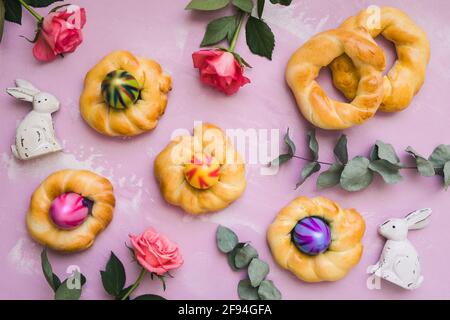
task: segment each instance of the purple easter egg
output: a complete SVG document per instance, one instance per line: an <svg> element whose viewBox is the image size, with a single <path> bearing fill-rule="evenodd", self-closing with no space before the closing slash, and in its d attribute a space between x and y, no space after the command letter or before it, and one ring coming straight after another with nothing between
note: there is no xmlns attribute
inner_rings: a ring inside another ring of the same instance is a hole
<svg viewBox="0 0 450 320"><path fill-rule="evenodd" d="M330 229L328 225L323 219L316 217L306 217L298 222L292 232L292 237L295 244L298 249L302 252L308 255L318 255L326 251L330 245L331 241L331 234Z"/></svg>

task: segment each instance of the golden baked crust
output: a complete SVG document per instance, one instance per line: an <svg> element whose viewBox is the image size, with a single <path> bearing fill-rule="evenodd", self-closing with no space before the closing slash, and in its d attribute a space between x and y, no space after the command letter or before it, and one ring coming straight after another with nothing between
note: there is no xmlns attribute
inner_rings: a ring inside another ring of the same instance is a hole
<svg viewBox="0 0 450 320"><path fill-rule="evenodd" d="M363 249L361 242L365 229L365 224L363 219L355 209L342 209L337 203L322 197L313 198L299 197L279 212L275 220L269 227L267 234L268 242L274 258L279 265L295 274L300 279L307 282L334 281L342 279L360 260ZM303 253L296 247L291 238L291 233L298 221L309 216L314 216L322 218L329 224L331 231L331 243L328 251L316 256L310 256Z"/></svg>
<svg viewBox="0 0 450 320"><path fill-rule="evenodd" d="M171 89L171 77L164 72L159 64L155 61L136 57L128 51L116 51L106 56L95 66L87 73L84 83L84 89L80 99L80 107L81 115L90 126L102 134L110 136L132 136L137 135L155 128L161 115L164 113L167 103L167 94ZM101 91L101 84L107 74L110 72L118 69L126 71L133 75L141 86L140 99L133 105L123 110L111 109L104 100Z"/></svg>
<svg viewBox="0 0 450 320"><path fill-rule="evenodd" d="M179 206L187 212L193 214L200 214L217 211L224 209L241 196L246 187L245 166L241 158L221 129L211 124L204 124L194 128L194 136L186 135L177 137L169 143L167 147L155 159L154 168L155 176L159 182L162 195L168 203ZM189 163L196 153L201 153L215 157L220 162L220 175L217 183L205 190L195 188L189 184L185 177L184 170L185 164Z"/></svg>
<svg viewBox="0 0 450 320"><path fill-rule="evenodd" d="M385 67L385 57L382 50L368 34L358 33L341 29L337 29L321 33L313 37L295 52L289 61L286 70L286 79L288 84L295 96L300 110L306 119L316 126L325 129L345 129L363 123L374 115L380 106L383 96L383 89L382 72ZM330 99L316 80L321 68L327 66L336 58L343 54L347 54L353 61L361 77L358 86L357 95L351 103L344 103Z"/></svg>
<svg viewBox="0 0 450 320"><path fill-rule="evenodd" d="M102 230L106 228L112 219L115 202L115 198L113 194L113 187L107 179L89 171L81 170L62 170L52 174L43 181L33 194L26 220L28 230L32 237L38 242L55 250L68 252L85 250L89 248L93 243L96 237ZM53 200L60 195L69 192L74 192L93 201L94 203L91 213L85 221L75 229L71 230L67 230L59 229L52 221L49 212Z"/></svg>
<svg viewBox="0 0 450 320"><path fill-rule="evenodd" d="M384 78L384 98L379 110L386 112L396 112L407 108L424 83L427 67L430 57L430 45L426 34L413 20L400 10L392 7L382 7L380 13L380 19L379 24L372 21L374 12L368 9L362 11L355 16L349 18L339 27L343 29L367 32L374 38L381 34L387 39L395 44L398 58L394 65ZM353 99L356 95L359 76L351 60L347 55L339 57L330 65L335 86L349 99Z"/></svg>

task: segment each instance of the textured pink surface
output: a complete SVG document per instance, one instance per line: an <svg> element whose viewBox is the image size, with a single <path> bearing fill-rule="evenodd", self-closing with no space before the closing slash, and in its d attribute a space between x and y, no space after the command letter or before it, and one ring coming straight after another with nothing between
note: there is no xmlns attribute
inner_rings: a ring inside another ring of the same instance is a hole
<svg viewBox="0 0 450 320"><path fill-rule="evenodd" d="M448 21L450 2L443 0L421 1L394 0L378 1L346 0L336 1L296 0L290 8L267 6L265 15L276 36L277 44L272 62L249 54L242 36L237 50L255 67L247 72L252 82L233 97L227 97L201 85L196 70L192 69L191 53L197 49L206 23L216 15L184 12L185 0L169 1L130 0L128 8L119 0L77 0L87 11L88 20L85 30L85 40L76 53L48 64L38 64L31 55L31 45L18 35L32 36L34 28L30 14L24 13L23 27L7 23L5 38L0 46L0 90L12 85L15 78L25 78L57 96L62 104L55 123L57 135L65 144L65 153L20 164L11 158L10 149L17 123L30 109L30 105L17 102L3 92L0 96L2 122L0 179L1 183L0 208L0 298L41 299L51 298L51 292L40 271L39 258L41 247L30 239L25 228L24 220L30 196L41 180L55 170L66 167L90 169L108 176L115 186L118 203L113 222L88 251L79 254L63 255L51 252L49 256L57 273L63 275L68 265L79 265L88 279L83 295L83 299L108 298L102 289L99 270L103 269L111 249L125 262L129 284L137 277L138 267L130 261L128 251L124 245L129 233L138 233L151 225L179 244L186 262L168 282L168 290L162 293L160 282L147 279L138 291L164 294L169 299L236 299L236 284L245 274L230 271L225 256L216 250L214 235L218 222L234 229L242 240L251 241L271 267L270 277L281 290L285 299L411 299L450 298L448 268L450 261L449 215L450 193L443 192L439 178L423 178L413 172L406 172L404 182L394 186L385 185L379 179L366 191L351 194L338 189L319 191L315 190L315 179L310 180L299 190L293 191L302 163L296 160L285 166L277 176L260 176L260 165L247 166L248 187L243 197L222 213L194 218L165 203L160 194L152 172L155 155L166 145L173 130L180 128L192 129L194 120L212 121L224 128L291 129L300 154L306 155L304 135L309 125L303 120L285 83L283 73L286 62L292 52L316 32L336 27L346 17L371 4L396 6L408 12L430 34L432 57L424 87L406 112L389 115L380 114L362 126L347 131L351 155L366 154L377 138L392 143L399 152L410 144L427 156L438 143L449 143L448 128L450 91L449 87L450 25ZM299 195L315 196L322 195L338 201L343 207L355 207L361 211L367 223L364 255L359 265L343 280L335 283L305 284L275 264L266 244L265 231L279 209ZM82 121L78 111L78 101L85 73L104 55L115 49L127 49L137 54L157 59L172 76L174 86L166 113L155 131L132 139L110 139L97 134ZM409 237L420 253L425 281L419 290L411 293L383 282L382 290L367 290L365 268L376 261L384 242L377 234L376 227L387 218L401 216L420 207L431 207L434 211L432 223L426 229L410 233ZM318 131L322 160L332 160L332 146L339 133ZM322 80L331 91L328 78L324 73Z"/></svg>

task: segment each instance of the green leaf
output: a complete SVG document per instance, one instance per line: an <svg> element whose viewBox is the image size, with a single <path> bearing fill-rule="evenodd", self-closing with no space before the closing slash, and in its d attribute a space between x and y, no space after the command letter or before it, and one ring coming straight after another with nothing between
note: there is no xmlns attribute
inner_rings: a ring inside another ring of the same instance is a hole
<svg viewBox="0 0 450 320"><path fill-rule="evenodd" d="M380 159L381 160L376 160L371 162L369 166L369 169L380 174L385 182L389 184L394 184L399 182L403 179L399 171L398 167L397 167L386 160Z"/></svg>
<svg viewBox="0 0 450 320"><path fill-rule="evenodd" d="M55 300L77 300L80 298L81 294L82 287L85 283L86 282L86 278L81 274L77 272L71 277L70 277L63 282L58 288L55 293ZM80 286L76 286L72 288L68 281L73 279L73 277L80 277Z"/></svg>
<svg viewBox="0 0 450 320"><path fill-rule="evenodd" d="M344 165L336 163L335 162L328 170L321 173L318 178L317 183L317 188L320 189L330 188L335 186L339 184L341 175L344 169Z"/></svg>
<svg viewBox="0 0 450 320"><path fill-rule="evenodd" d="M45 247L41 253L41 264L42 268L45 278L50 286L53 290L55 292L61 284L61 282L57 275L53 273L51 264L50 263L48 259L47 253L47 249Z"/></svg>
<svg viewBox="0 0 450 320"><path fill-rule="evenodd" d="M145 295L141 295L133 299L134 300L168 300L163 297L158 295L150 294L143 294Z"/></svg>
<svg viewBox="0 0 450 320"><path fill-rule="evenodd" d="M347 139L346 135L341 135L334 148L334 153L338 161L342 164L347 164L348 160L347 140Z"/></svg>
<svg viewBox="0 0 450 320"><path fill-rule="evenodd" d="M281 297L281 292L276 288L272 281L268 280L263 280L265 281L262 281L258 289L258 294L262 301L263 300L281 300L282 296Z"/></svg>
<svg viewBox="0 0 450 320"><path fill-rule="evenodd" d="M369 158L371 162L372 161L379 160L378 153L378 146L376 145L374 145L371 150Z"/></svg>
<svg viewBox="0 0 450 320"><path fill-rule="evenodd" d="M261 19L263 14L265 4L265 0L258 0L257 3L257 13L259 18Z"/></svg>
<svg viewBox="0 0 450 320"><path fill-rule="evenodd" d="M444 182L445 190L447 191L450 185L450 161L448 162L446 162L443 169L444 178Z"/></svg>
<svg viewBox="0 0 450 320"><path fill-rule="evenodd" d="M232 36L236 27L236 16L227 16L211 21L208 25L204 37L201 43L202 47L213 45L218 43L228 37Z"/></svg>
<svg viewBox="0 0 450 320"><path fill-rule="evenodd" d="M280 4L285 6L289 6L291 4L292 0L271 0L269 1L273 4Z"/></svg>
<svg viewBox="0 0 450 320"><path fill-rule="evenodd" d="M192 10L211 11L221 9L225 7L229 4L230 0L191 0L191 2L187 5L185 9L188 10Z"/></svg>
<svg viewBox="0 0 450 320"><path fill-rule="evenodd" d="M271 161L270 166L280 166L292 159L294 157L290 154L282 154L277 158Z"/></svg>
<svg viewBox="0 0 450 320"><path fill-rule="evenodd" d="M4 0L0 0L0 42L1 42L3 34L5 18L5 10L6 12Z"/></svg>
<svg viewBox="0 0 450 320"><path fill-rule="evenodd" d="M271 60L273 51L275 46L275 42L274 35L271 30L269 26L262 20L252 16L250 16L246 24L246 38L247 44L251 52L257 55L265 57Z"/></svg>
<svg viewBox="0 0 450 320"><path fill-rule="evenodd" d="M377 150L377 154L379 159L385 160L391 163L392 164L396 165L400 163L400 159L397 155L395 150L391 144L387 144L379 140L376 141Z"/></svg>
<svg viewBox="0 0 450 320"><path fill-rule="evenodd" d="M439 145L439 146L435 148L435 149L429 158L429 161L431 161L436 169L443 169L444 165L449 161L450 161L450 145Z"/></svg>
<svg viewBox="0 0 450 320"><path fill-rule="evenodd" d="M415 157L416 163L417 168L420 174L425 177L431 177L435 175L435 171L434 166L432 162L426 159L417 153L413 148L409 146L405 151Z"/></svg>
<svg viewBox="0 0 450 320"><path fill-rule="evenodd" d="M250 280L246 279L239 281L238 288L238 294L240 299L243 300L260 300L260 298L258 294L258 289L253 287L251 284Z"/></svg>
<svg viewBox="0 0 450 320"><path fill-rule="evenodd" d="M217 245L220 251L224 253L228 253L232 251L236 246L238 243L238 238L236 234L230 229L219 225L216 232L216 239Z"/></svg>
<svg viewBox="0 0 450 320"><path fill-rule="evenodd" d="M371 183L373 179L373 172L369 169L370 161L363 157L358 156L352 159L345 167L343 171L340 179L340 183L343 188L348 191L352 192L359 191L368 187Z"/></svg>
<svg viewBox="0 0 450 320"><path fill-rule="evenodd" d="M265 262L257 258L254 258L250 263L248 269L248 275L252 286L254 287L258 287L268 274L270 270L269 265Z"/></svg>
<svg viewBox="0 0 450 320"><path fill-rule="evenodd" d="M227 255L229 267L234 271L240 270L236 267L235 263L235 260L236 254L238 250L246 245L246 243L238 243L234 249L230 252Z"/></svg>
<svg viewBox="0 0 450 320"><path fill-rule="evenodd" d="M293 156L296 152L296 148L295 144L290 137L290 129L288 128L286 133L284 137L284 141L287 146L288 146L289 150L289 154Z"/></svg>
<svg viewBox="0 0 450 320"><path fill-rule="evenodd" d="M239 269L243 269L241 268L247 267L252 260L253 259L258 257L258 253L256 249L252 246L250 244L246 244L245 246L237 250L235 257L235 266Z"/></svg>
<svg viewBox="0 0 450 320"><path fill-rule="evenodd" d="M105 271L100 271L103 285L104 288L107 293L115 297L120 296L121 292L125 285L126 278L125 271L124 267L121 261L116 256L112 251L110 257L106 265Z"/></svg>
<svg viewBox="0 0 450 320"><path fill-rule="evenodd" d="M19 1L15 0L6 0L5 3L5 18L6 20L14 23L21 24L22 14L22 7Z"/></svg>
<svg viewBox="0 0 450 320"><path fill-rule="evenodd" d="M25 0L26 3L33 7L38 8L46 7L56 2L65 1L63 0Z"/></svg>
<svg viewBox="0 0 450 320"><path fill-rule="evenodd" d="M321 167L319 163L317 162L310 162L312 163L308 163L302 170L300 180L297 184L296 187L297 190L312 174L313 174L319 171Z"/></svg>
<svg viewBox="0 0 450 320"><path fill-rule="evenodd" d="M249 13L251 13L253 8L253 1L251 0L232 0L232 4L243 11Z"/></svg>
<svg viewBox="0 0 450 320"><path fill-rule="evenodd" d="M314 161L318 160L319 156L319 145L315 135L315 131L314 129L310 129L307 133L309 150L310 150L311 156Z"/></svg>

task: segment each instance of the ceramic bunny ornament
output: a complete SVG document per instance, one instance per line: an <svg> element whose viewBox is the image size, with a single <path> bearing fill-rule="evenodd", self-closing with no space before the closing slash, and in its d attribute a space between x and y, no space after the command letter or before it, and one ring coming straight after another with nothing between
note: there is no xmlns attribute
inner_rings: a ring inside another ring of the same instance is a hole
<svg viewBox="0 0 450 320"><path fill-rule="evenodd" d="M432 211L431 209L423 209L412 212L403 219L391 219L383 223L379 228L379 233L387 239L379 261L374 265L369 268L369 273L373 274L378 277L393 283L405 289L412 290L419 287L424 279L421 273L420 260L417 252L411 243L407 240L408 230L423 229L429 222Z"/></svg>
<svg viewBox="0 0 450 320"><path fill-rule="evenodd" d="M55 136L51 114L59 109L60 102L52 95L48 93L42 92L36 88L30 83L24 80L16 79L16 87L6 89L7 93L20 100L31 102L33 106L33 110L22 120L17 129L15 144L11 146L12 152L17 159L26 160L50 153L63 150Z"/></svg>

